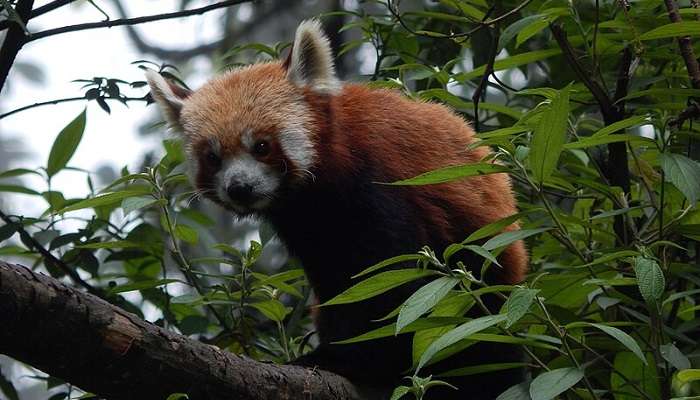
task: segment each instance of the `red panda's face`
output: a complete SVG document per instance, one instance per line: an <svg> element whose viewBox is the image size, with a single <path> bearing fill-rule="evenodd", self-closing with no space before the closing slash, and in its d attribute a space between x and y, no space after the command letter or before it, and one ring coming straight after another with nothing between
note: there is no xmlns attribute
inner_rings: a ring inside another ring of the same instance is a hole
<svg viewBox="0 0 700 400"><path fill-rule="evenodd" d="M313 128L309 117L310 112L299 89L287 81L283 67L278 63L268 63L232 71L214 79L198 90L188 96L184 102L179 119L186 143L195 185L206 197L239 214L261 213L280 197L280 191L292 189L312 176L307 172L313 167L316 157Z"/></svg>
<svg viewBox="0 0 700 400"><path fill-rule="evenodd" d="M335 75L329 42L322 32L318 21L303 22L298 28L289 61L284 64L277 62L258 64L228 72L211 80L200 89L191 92L165 80L161 75L149 70L146 75L153 97L160 106L170 126L183 134L196 187L206 197L239 214L262 213L276 201L285 190L292 190L313 178L312 170L317 159L313 113L304 96L305 89L328 95L334 95L341 87Z"/></svg>
<svg viewBox="0 0 700 400"><path fill-rule="evenodd" d="M272 126L262 129L243 127L240 134L232 133L225 135L198 136L188 150L195 186L203 195L221 205L239 214L263 212L279 195L281 190L302 184L304 175L299 173L301 167L313 162L313 153L310 146L307 152L296 151L295 157L300 158L293 162L286 153L284 143L280 137L288 133L278 126Z"/></svg>

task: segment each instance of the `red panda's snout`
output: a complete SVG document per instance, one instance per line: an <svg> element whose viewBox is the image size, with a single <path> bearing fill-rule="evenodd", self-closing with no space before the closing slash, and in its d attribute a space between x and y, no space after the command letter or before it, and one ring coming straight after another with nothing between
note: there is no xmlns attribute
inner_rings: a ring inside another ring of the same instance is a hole
<svg viewBox="0 0 700 400"><path fill-rule="evenodd" d="M244 132L241 149L235 154L227 156L219 154L213 155L219 158L220 168L213 178L215 189L215 193L220 203L240 214L263 211L275 198L286 173L284 154L274 154L279 152L275 147L272 138L253 139L251 132Z"/></svg>
<svg viewBox="0 0 700 400"><path fill-rule="evenodd" d="M262 129L244 128L240 134L231 133L221 136L214 135L196 138L188 145L188 153L193 181L198 192L205 197L239 215L258 214L262 213L278 199L281 191L300 184L302 180L297 172L297 164L289 157L289 151L284 143L285 133L283 129L272 128Z"/></svg>

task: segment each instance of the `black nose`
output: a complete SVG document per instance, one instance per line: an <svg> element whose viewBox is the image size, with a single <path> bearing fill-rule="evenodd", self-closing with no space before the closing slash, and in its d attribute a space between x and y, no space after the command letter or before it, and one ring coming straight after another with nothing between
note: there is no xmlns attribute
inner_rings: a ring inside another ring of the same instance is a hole
<svg viewBox="0 0 700 400"><path fill-rule="evenodd" d="M253 198L253 186L249 184L240 183L236 182L232 182L227 189L227 193L232 200L236 201L245 202L250 202Z"/></svg>

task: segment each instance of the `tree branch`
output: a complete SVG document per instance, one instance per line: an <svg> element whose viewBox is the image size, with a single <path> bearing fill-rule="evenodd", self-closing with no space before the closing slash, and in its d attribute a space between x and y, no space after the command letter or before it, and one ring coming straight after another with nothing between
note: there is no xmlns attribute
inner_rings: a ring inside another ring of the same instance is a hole
<svg viewBox="0 0 700 400"><path fill-rule="evenodd" d="M696 89L700 88L700 66L694 51L690 36L686 36L677 38L680 52L686 66L687 71L692 87ZM696 103L692 103L675 118L673 124L680 127L686 120L700 116L700 108ZM682 22L682 18L679 12L677 3L673 0L664 0L671 22L676 23Z"/></svg>
<svg viewBox="0 0 700 400"><path fill-rule="evenodd" d="M74 97L60 99L56 99L47 101L30 104L7 112L0 115L0 119L3 119L17 113L31 109L48 105L52 105L76 101L88 101L92 100L84 96ZM103 97L104 100L116 100L122 102L127 101L139 101L148 102L148 96L144 96L142 97L125 97L121 98L107 97Z"/></svg>
<svg viewBox="0 0 700 400"><path fill-rule="evenodd" d="M498 53L500 34L500 25L497 23L492 30L492 44L488 60L484 74L473 94L472 99L474 106L474 128L476 132L479 132L479 104L482 96L485 96L486 90L490 76L494 73L494 66L496 57Z"/></svg>
<svg viewBox="0 0 700 400"><path fill-rule="evenodd" d="M700 66L694 53L690 36L678 37L678 43L682 57L683 57L692 86L696 89L700 88ZM664 0L664 3L667 9L671 22L676 23L682 22L682 18L679 13L677 3L673 0Z"/></svg>
<svg viewBox="0 0 700 400"><path fill-rule="evenodd" d="M190 16L195 15L200 15L213 10L253 1L256 0L227 0L205 6L198 8L168 13L132 18L127 18L105 21L71 25L61 27L42 31L32 34L27 41L28 42L59 34L99 28L109 28L117 26L134 25L156 21Z"/></svg>
<svg viewBox="0 0 700 400"><path fill-rule="evenodd" d="M18 53L27 40L25 34L24 28L17 23L11 23L0 50L0 94L3 88L10 70ZM34 0L19 0L15 7L15 11L21 20L26 24L28 20L33 6Z"/></svg>
<svg viewBox="0 0 700 400"><path fill-rule="evenodd" d="M0 353L8 355L101 396L113 399L132 399L136 398L163 399L172 393L187 393L191 399L203 400L218 399L263 400L284 399L352 400L385 398L387 394L376 390L357 387L344 378L328 372L295 366L277 365L251 360L158 327L98 298L67 286L50 277L35 273L24 267L0 262L0 333Z"/></svg>
<svg viewBox="0 0 700 400"><path fill-rule="evenodd" d="M608 125L620 119L613 103L601 85L592 78L592 74L585 70L576 56L575 52L568 39L565 31L557 24L552 24L550 27L554 37L562 51L562 53L570 66L574 71L576 75L588 89L592 94L599 106L606 125Z"/></svg>
<svg viewBox="0 0 700 400"><path fill-rule="evenodd" d="M599 83L593 78L593 74L586 71L577 58L574 50L567 38L566 32L557 24L551 24L550 28L566 60L576 75L584 84L592 94L598 104L606 127L624 118L624 104L619 108ZM630 176L629 171L627 149L625 143L610 143L608 147L608 160L603 171L610 184L621 187L626 197L630 192ZM629 70L633 56L629 50L624 50L620 68L620 76L617 81L616 96L624 97L627 91L629 80ZM627 244L630 235L624 220L624 215L615 216L614 228L618 237L622 239L622 244Z"/></svg>

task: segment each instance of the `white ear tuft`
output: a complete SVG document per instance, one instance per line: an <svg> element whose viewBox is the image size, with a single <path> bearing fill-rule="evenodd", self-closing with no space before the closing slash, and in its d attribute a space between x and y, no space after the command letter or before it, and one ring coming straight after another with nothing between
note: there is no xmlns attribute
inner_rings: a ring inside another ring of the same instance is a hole
<svg viewBox="0 0 700 400"><path fill-rule="evenodd" d="M151 92L153 98L159 106L167 122L171 128L178 131L182 131L182 126L180 122L180 112L186 99L190 95L190 91L168 80L157 72L150 69L146 69L145 73Z"/></svg>
<svg viewBox="0 0 700 400"><path fill-rule="evenodd" d="M334 94L342 87L336 76L331 47L328 39L324 33L320 22L314 18L302 22L297 29L288 66L287 77L292 83L300 87L308 87L317 92L327 94Z"/></svg>

